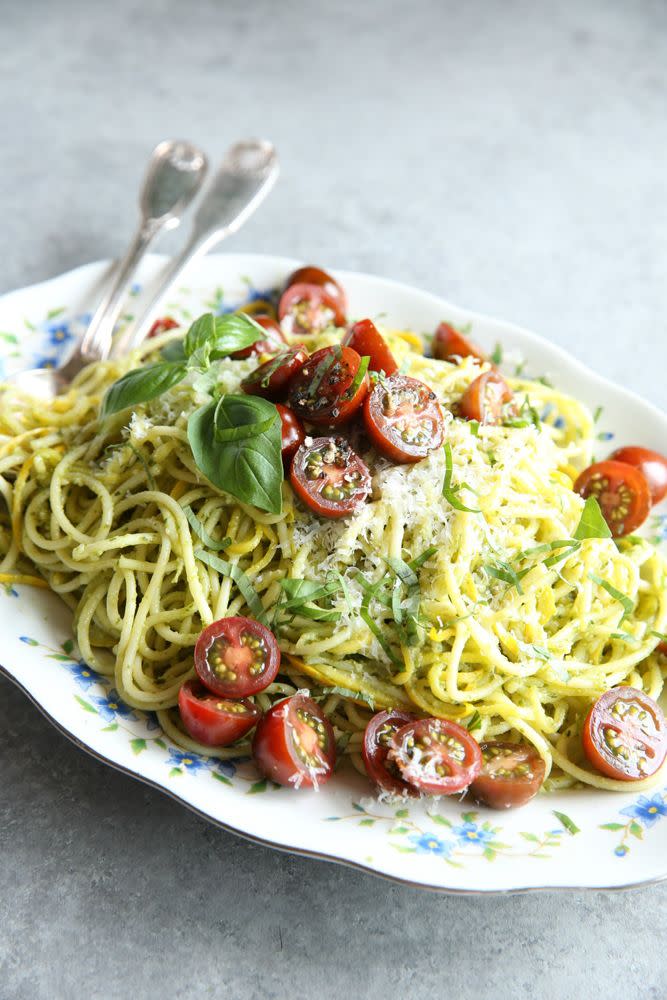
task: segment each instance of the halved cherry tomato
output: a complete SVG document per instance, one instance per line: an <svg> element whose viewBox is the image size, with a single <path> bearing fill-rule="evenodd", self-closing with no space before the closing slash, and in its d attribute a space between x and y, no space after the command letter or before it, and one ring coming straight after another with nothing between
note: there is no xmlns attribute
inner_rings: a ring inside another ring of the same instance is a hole
<svg viewBox="0 0 667 1000"><path fill-rule="evenodd" d="M330 295L323 287L315 284L292 284L282 294L278 308L279 318L286 332L299 337L318 333L330 326L344 326L346 321L345 312L338 297Z"/></svg>
<svg viewBox="0 0 667 1000"><path fill-rule="evenodd" d="M283 405L279 403L275 405L281 417L282 449L282 457L285 468L289 468L291 460L298 449L305 439L305 433L302 423L289 407Z"/></svg>
<svg viewBox="0 0 667 1000"><path fill-rule="evenodd" d="M341 518L355 513L365 501L371 490L371 475L366 465L343 437L321 437L314 439L307 438L293 458L290 474L290 483L295 493L304 504L320 516L332 519Z"/></svg>
<svg viewBox="0 0 667 1000"><path fill-rule="evenodd" d="M429 387L419 380L397 373L387 378L381 378L372 389L364 404L364 419L366 430L373 445L386 457L398 463L417 462L442 445L444 434L444 425L442 413L435 394Z"/></svg>
<svg viewBox="0 0 667 1000"><path fill-rule="evenodd" d="M482 350L463 334L450 324L446 322L441 322L434 333L432 344L432 354L437 359L457 364L461 358L472 356L482 362L486 361L487 357Z"/></svg>
<svg viewBox="0 0 667 1000"><path fill-rule="evenodd" d="M192 738L207 746L226 746L235 742L251 730L257 723L261 715L260 709L247 699L236 700L222 699L209 691L199 680L189 680L180 688L178 701L181 717L186 730Z"/></svg>
<svg viewBox="0 0 667 1000"><path fill-rule="evenodd" d="M639 468L617 461L607 461L593 464L581 473L574 484L573 490L585 498L593 496L597 499L604 517L614 537L620 537L633 532L645 521L649 513L651 504L650 493L646 478Z"/></svg>
<svg viewBox="0 0 667 1000"><path fill-rule="evenodd" d="M418 790L430 795L451 794L467 788L479 773L482 763L482 757L479 745L466 729L453 722L438 718L428 718L407 724L399 729L392 738L388 756L399 768L402 778Z"/></svg>
<svg viewBox="0 0 667 1000"><path fill-rule="evenodd" d="M157 319L152 325L147 335L147 340L156 336L162 333L179 327L179 323L169 316Z"/></svg>
<svg viewBox="0 0 667 1000"><path fill-rule="evenodd" d="M212 692L226 698L242 698L261 691L274 681L280 666L280 651L274 635L267 627L251 618L237 616L220 619L204 629L196 642L194 654L194 665L200 680Z"/></svg>
<svg viewBox="0 0 667 1000"><path fill-rule="evenodd" d="M306 421L317 425L336 426L350 419L362 403L368 391L369 379L366 373L358 383L356 377L361 361L359 354L351 348L337 345L316 351L291 379L289 387L289 403L296 414Z"/></svg>
<svg viewBox="0 0 667 1000"><path fill-rule="evenodd" d="M592 706L585 721L582 735L584 751L593 767L604 775L626 781L640 780L654 774L662 765L667 754L667 731L664 714L658 704L646 694L632 687L622 686L606 691Z"/></svg>
<svg viewBox="0 0 667 1000"><path fill-rule="evenodd" d="M260 340L249 346L235 352L230 355L233 359L244 359L252 355L271 354L276 354L285 349L286 341L278 322L269 315L258 314L251 317L268 332L266 339Z"/></svg>
<svg viewBox="0 0 667 1000"><path fill-rule="evenodd" d="M382 371L387 376L391 375L398 370L398 366L386 342L371 319L363 319L353 325L343 339L343 344L352 348L361 356L366 356L370 357L369 366L370 371Z"/></svg>
<svg viewBox="0 0 667 1000"><path fill-rule="evenodd" d="M308 358L308 353L303 345L296 345L262 364L243 379L240 385L245 393L264 397L275 401L285 398L290 379L299 371Z"/></svg>
<svg viewBox="0 0 667 1000"><path fill-rule="evenodd" d="M257 726L252 749L254 759L260 771L271 780L285 786L318 788L331 777L336 758L335 736L332 727L320 708L312 699L299 692L295 695L278 702L267 711Z"/></svg>
<svg viewBox="0 0 667 1000"><path fill-rule="evenodd" d="M330 297L338 301L343 312L347 311L347 300L345 291L332 275L322 269L308 265L297 269L289 276L285 284L285 289L297 284L303 284L314 285L322 287Z"/></svg>
<svg viewBox="0 0 667 1000"><path fill-rule="evenodd" d="M416 716L404 711L395 709L380 712L373 716L367 725L362 746L362 755L367 773L370 779L382 789L394 795L415 794L415 789L403 780L395 764L387 759L393 735L403 726L416 720Z"/></svg>
<svg viewBox="0 0 667 1000"><path fill-rule="evenodd" d="M615 450L610 457L610 460L626 463L641 470L647 481L653 506L658 503L667 495L667 458L652 450L638 446L628 446Z"/></svg>
<svg viewBox="0 0 667 1000"><path fill-rule="evenodd" d="M505 809L523 805L537 794L544 780L545 768L544 762L534 749L526 745L507 742L490 741L481 744L482 766L481 771L470 786L470 791L476 800L490 808Z"/></svg>
<svg viewBox="0 0 667 1000"><path fill-rule="evenodd" d="M459 403L459 413L464 419L477 421L482 424L501 424L503 417L503 408L514 400L512 391L501 374L492 369L480 375L469 385Z"/></svg>
<svg viewBox="0 0 667 1000"><path fill-rule="evenodd" d="M656 647L656 651L663 656L667 657L667 641L663 641Z"/></svg>

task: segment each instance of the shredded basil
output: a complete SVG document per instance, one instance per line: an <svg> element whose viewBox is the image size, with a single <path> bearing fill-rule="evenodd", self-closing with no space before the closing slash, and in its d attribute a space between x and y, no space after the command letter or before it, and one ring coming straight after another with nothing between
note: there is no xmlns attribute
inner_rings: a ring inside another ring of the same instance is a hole
<svg viewBox="0 0 667 1000"><path fill-rule="evenodd" d="M353 399L365 376L370 362L370 356L366 355L362 357L353 381L346 391L343 397L346 400Z"/></svg>
<svg viewBox="0 0 667 1000"><path fill-rule="evenodd" d="M461 489L470 489L464 485L460 485L457 487L452 487L453 469L453 459L451 445L447 441L444 446L445 458L445 475L442 490L442 495L449 504L456 509L463 512L474 513L481 513L481 509L467 507L458 499L457 494Z"/></svg>
<svg viewBox="0 0 667 1000"><path fill-rule="evenodd" d="M481 728L482 723L482 719L480 714L476 709L468 722L467 721L466 727L469 732L471 732L477 729Z"/></svg>
<svg viewBox="0 0 667 1000"><path fill-rule="evenodd" d="M501 344L497 342L491 355L490 358L494 365L500 365L503 360L503 349Z"/></svg>
<svg viewBox="0 0 667 1000"><path fill-rule="evenodd" d="M635 605L631 598L621 592L611 584L593 572L589 572L588 576L593 582L602 587L617 601L622 605L624 611L619 624L621 623L633 612Z"/></svg>
<svg viewBox="0 0 667 1000"><path fill-rule="evenodd" d="M611 538L611 532L608 525L603 516L598 500L593 496L589 496L586 500L579 523L573 535L573 539L580 540L591 538Z"/></svg>
<svg viewBox="0 0 667 1000"><path fill-rule="evenodd" d="M336 695L344 698L362 701L369 706L371 710L375 711L375 704L373 698L365 692L354 691L338 685L335 686L322 688L322 695Z"/></svg>
<svg viewBox="0 0 667 1000"><path fill-rule="evenodd" d="M238 565L223 560L216 556L201 549L194 550L194 556L224 576L229 577L236 585L253 617L262 624L267 624L267 616L261 601L251 582L245 573Z"/></svg>
<svg viewBox="0 0 667 1000"><path fill-rule="evenodd" d="M226 549L231 543L231 538L227 537L219 541L212 538L205 529L202 523L197 517L191 507L184 508L184 513L191 527L199 539L207 548L217 552Z"/></svg>

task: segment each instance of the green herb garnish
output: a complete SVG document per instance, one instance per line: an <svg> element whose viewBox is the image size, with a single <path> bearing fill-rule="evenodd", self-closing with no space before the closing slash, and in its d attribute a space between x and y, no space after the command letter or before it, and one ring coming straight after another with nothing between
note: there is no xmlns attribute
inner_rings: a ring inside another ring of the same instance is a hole
<svg viewBox="0 0 667 1000"><path fill-rule="evenodd" d="M622 623L634 610L635 604L629 596L624 594L607 581L590 571L587 576L595 583L607 591L609 595L621 604L624 610L623 614L620 621Z"/></svg>
<svg viewBox="0 0 667 1000"><path fill-rule="evenodd" d="M442 490L442 495L449 504L456 509L463 512L474 513L481 513L481 509L467 507L458 498L457 494L464 489L470 490L471 489L463 484L456 487L452 487L453 470L453 459L451 445L447 441L444 446L445 460L445 475Z"/></svg>
<svg viewBox="0 0 667 1000"><path fill-rule="evenodd" d="M598 500L593 496L589 496L586 500L579 523L572 537L577 540L582 540L590 538L609 538L612 536L608 525L603 516Z"/></svg>
<svg viewBox="0 0 667 1000"><path fill-rule="evenodd" d="M243 570L236 564L225 561L216 556L198 548L194 553L195 558L208 565L222 575L230 578L236 585L250 611L255 619L263 624L267 625L267 616L261 601L251 582Z"/></svg>
<svg viewBox="0 0 667 1000"><path fill-rule="evenodd" d="M199 539L207 548L217 552L223 550L231 544L231 538L227 537L219 541L212 538L208 533L201 522L197 517L191 507L184 508L184 513L191 527Z"/></svg>

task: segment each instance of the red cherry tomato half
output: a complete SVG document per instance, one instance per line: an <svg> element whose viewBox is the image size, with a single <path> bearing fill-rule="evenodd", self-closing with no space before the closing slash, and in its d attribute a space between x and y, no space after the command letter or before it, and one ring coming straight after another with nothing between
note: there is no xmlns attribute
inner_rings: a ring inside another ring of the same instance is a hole
<svg viewBox="0 0 667 1000"><path fill-rule="evenodd" d="M470 792L477 801L491 808L505 809L523 805L537 794L544 780L545 770L544 762L534 749L528 746L514 743L490 741L481 744L482 760L482 769L470 786Z"/></svg>
<svg viewBox="0 0 667 1000"><path fill-rule="evenodd" d="M305 439L305 433L302 423L289 407L283 405L278 403L276 407L280 415L281 421L282 443L282 457L285 468L288 468L294 455Z"/></svg>
<svg viewBox="0 0 667 1000"><path fill-rule="evenodd" d="M276 354L285 349L286 340L277 321L268 315L254 315L252 318L267 331L267 337L231 354L232 359L244 359L252 355L271 354Z"/></svg>
<svg viewBox="0 0 667 1000"><path fill-rule="evenodd" d="M667 641L663 641L657 646L656 651L661 655L667 657Z"/></svg>
<svg viewBox="0 0 667 1000"><path fill-rule="evenodd" d="M620 537L633 532L645 521L649 513L651 504L650 493L646 478L639 468L617 461L607 461L593 464L580 474L574 485L574 490L585 498L593 496L597 499L604 517L614 537Z"/></svg>
<svg viewBox="0 0 667 1000"><path fill-rule="evenodd" d="M179 327L179 323L169 316L157 319L152 325L146 338L149 339L168 331Z"/></svg>
<svg viewBox="0 0 667 1000"><path fill-rule="evenodd" d="M254 727L261 716L259 708L247 699L237 700L223 699L210 692L199 680L190 680L181 687L178 700L181 717L186 730L192 738L207 746L226 746L235 742L246 734Z"/></svg>
<svg viewBox="0 0 667 1000"><path fill-rule="evenodd" d="M403 779L419 791L432 795L451 794L467 788L479 773L482 763L482 757L479 745L466 729L448 720L436 718L428 718L407 724L399 729L392 738L387 758L397 765Z"/></svg>
<svg viewBox="0 0 667 1000"><path fill-rule="evenodd" d="M308 353L303 345L298 345L277 355L270 360L263 363L242 380L241 385L245 393L260 396L274 401L282 399L286 396L290 379L299 371L308 358Z"/></svg>
<svg viewBox="0 0 667 1000"><path fill-rule="evenodd" d="M398 370L398 366L386 342L370 319L363 319L353 325L343 339L343 344L352 348L361 356L366 356L370 357L369 366L370 371L383 371L386 376L392 375Z"/></svg>
<svg viewBox="0 0 667 1000"><path fill-rule="evenodd" d="M285 289L298 284L314 285L322 287L330 297L338 301L343 312L347 311L347 300L345 292L340 284L325 270L312 266L304 266L296 270L290 275L285 284Z"/></svg>
<svg viewBox="0 0 667 1000"><path fill-rule="evenodd" d="M469 385L460 401L459 408L460 415L466 420L475 420L483 424L501 424L503 417L503 408L513 400L513 394L504 377L494 370L490 370L480 375Z"/></svg>
<svg viewBox="0 0 667 1000"><path fill-rule="evenodd" d="M419 380L397 373L376 383L366 400L364 407L364 420L367 433L374 446L386 457L398 463L416 462L426 457L429 453L442 445L444 434L444 425L442 413L435 394L429 387Z"/></svg>
<svg viewBox="0 0 667 1000"><path fill-rule="evenodd" d="M371 490L371 475L366 465L343 437L321 437L313 440L308 438L300 447L293 458L290 474L290 483L297 497L308 507L322 517L333 519L341 518L355 513L365 501Z"/></svg>
<svg viewBox="0 0 667 1000"><path fill-rule="evenodd" d="M618 449L611 454L610 460L621 462L640 469L648 483L652 504L658 504L667 494L667 458L652 450L638 446L629 446Z"/></svg>
<svg viewBox="0 0 667 1000"><path fill-rule="evenodd" d="M243 698L261 691L274 681L280 666L280 651L273 633L262 624L252 619L238 616L220 619L209 626L201 633L195 646L194 665L200 680L211 692L226 698Z"/></svg>
<svg viewBox="0 0 667 1000"><path fill-rule="evenodd" d="M472 356L482 362L486 361L487 357L481 349L449 323L441 322L437 328L433 337L432 346L432 353L435 358L453 363L457 363L464 357Z"/></svg>
<svg viewBox="0 0 667 1000"><path fill-rule="evenodd" d="M350 419L362 403L368 391L369 381L367 373L359 382L356 377L361 361L359 354L347 346L332 346L316 351L292 378L289 387L289 404L296 414L309 423L326 426L337 426Z"/></svg>
<svg viewBox="0 0 667 1000"><path fill-rule="evenodd" d="M366 727L362 748L362 755L367 773L370 779L383 790L395 795L415 794L415 789L403 780L395 764L387 759L393 736L401 727L416 720L415 716L410 713L399 710L389 710L380 712L373 716Z"/></svg>
<svg viewBox="0 0 667 1000"><path fill-rule="evenodd" d="M283 293L279 303L278 314L285 331L298 337L319 333L330 326L344 326L346 321L345 312L341 305L340 299L331 295L322 287L317 284L292 284Z"/></svg>
<svg viewBox="0 0 667 1000"><path fill-rule="evenodd" d="M654 774L662 765L667 754L667 731L663 712L656 702L646 694L634 688L623 686L606 691L592 706L585 721L582 735L584 751L593 767L601 773L612 778L628 781L639 780Z"/></svg>
<svg viewBox="0 0 667 1000"><path fill-rule="evenodd" d="M318 787L331 777L336 758L335 736L332 727L320 708L313 700L300 692L279 702L266 712L257 727L252 747L253 757L259 769L267 778L280 784L296 788L305 787Z"/></svg>

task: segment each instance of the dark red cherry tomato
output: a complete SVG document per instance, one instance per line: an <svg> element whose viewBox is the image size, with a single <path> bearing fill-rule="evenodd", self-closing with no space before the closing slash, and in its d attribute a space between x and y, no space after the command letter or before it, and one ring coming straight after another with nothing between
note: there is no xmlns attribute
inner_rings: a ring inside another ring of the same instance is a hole
<svg viewBox="0 0 667 1000"><path fill-rule="evenodd" d="M650 511L651 501L648 483L642 471L636 467L617 461L607 461L593 464L580 474L574 485L574 490L585 498L593 496L597 499L604 517L614 537L619 537L632 533L645 521Z"/></svg>
<svg viewBox="0 0 667 1000"><path fill-rule="evenodd" d="M370 371L383 372L387 376L392 375L398 370L398 366L386 342L370 319L363 319L353 325L343 339L343 344L352 348L361 356L366 356L370 357L369 366Z"/></svg>
<svg viewBox="0 0 667 1000"><path fill-rule="evenodd" d="M298 284L314 285L322 287L332 299L337 300L344 314L347 309L347 300L345 292L341 285L325 270L312 266L304 266L292 272L285 284L285 289Z"/></svg>
<svg viewBox="0 0 667 1000"><path fill-rule="evenodd" d="M482 424L501 424L503 419L503 408L513 400L513 393L501 374L492 369L480 375L469 385L460 401L459 408L460 415L466 420L475 420Z"/></svg>
<svg viewBox="0 0 667 1000"><path fill-rule="evenodd" d="M198 680L190 680L181 687L178 700L181 717L186 730L192 738L207 746L226 746L235 742L246 734L254 727L261 716L259 708L247 699L236 700L220 698L211 692Z"/></svg>
<svg viewBox="0 0 667 1000"><path fill-rule="evenodd" d="M366 465L343 437L321 437L314 439L307 438L293 458L290 474L290 483L297 497L308 507L320 516L332 519L342 518L355 513L365 501L371 490L371 475Z"/></svg>
<svg viewBox="0 0 667 1000"><path fill-rule="evenodd" d="M275 405L281 417L282 447L282 457L285 468L288 469L294 455L305 439L305 433L302 423L289 407L283 405L279 403Z"/></svg>
<svg viewBox="0 0 667 1000"><path fill-rule="evenodd" d="M276 354L284 350L286 345L286 340L277 321L268 315L255 315L251 317L267 331L267 337L231 354L232 359L244 359L252 355L271 354Z"/></svg>
<svg viewBox="0 0 667 1000"><path fill-rule="evenodd" d="M370 779L383 790L395 795L415 794L415 789L403 780L395 764L387 759L388 753L394 733L403 726L416 720L413 714L395 709L380 712L373 716L366 727L362 748L362 755L367 773Z"/></svg>
<svg viewBox="0 0 667 1000"><path fill-rule="evenodd" d="M254 760L262 774L279 784L296 788L305 787L319 787L331 777L336 759L335 737L332 727L320 708L313 700L300 692L275 704L264 715L257 727L252 748Z"/></svg>
<svg viewBox="0 0 667 1000"><path fill-rule="evenodd" d="M656 652L663 656L667 657L667 641L662 641L656 648Z"/></svg>
<svg viewBox="0 0 667 1000"><path fill-rule="evenodd" d="M152 325L147 335L147 340L168 331L179 327L179 323L169 316L157 319Z"/></svg>
<svg viewBox="0 0 667 1000"><path fill-rule="evenodd" d="M194 665L200 680L210 691L225 698L243 698L261 691L274 681L280 666L280 651L274 635L268 628L253 619L238 616L220 619L209 626L202 632L195 646Z"/></svg>
<svg viewBox="0 0 667 1000"><path fill-rule="evenodd" d="M433 337L432 346L432 353L435 358L457 364L461 358L472 356L482 362L486 361L487 357L481 349L449 323L443 321L437 328Z"/></svg>
<svg viewBox="0 0 667 1000"><path fill-rule="evenodd" d="M387 758L397 765L403 779L419 791L432 795L451 794L466 789L478 775L483 762L479 745L466 729L453 722L444 719L428 718L409 723L397 730L392 739Z"/></svg>
<svg viewBox="0 0 667 1000"><path fill-rule="evenodd" d="M482 769L470 786L470 792L477 801L491 808L505 809L523 805L537 794L544 780L545 770L544 762L534 749L529 746L515 743L490 741L481 744L482 760Z"/></svg>
<svg viewBox="0 0 667 1000"><path fill-rule="evenodd" d="M308 358L308 353L302 344L284 351L262 364L243 379L241 385L245 393L260 396L275 401L285 398L290 380L299 370Z"/></svg>
<svg viewBox="0 0 667 1000"><path fill-rule="evenodd" d="M658 504L667 494L667 458L652 450L638 446L628 446L615 450L610 457L610 460L625 463L637 468L643 473L648 483L652 504Z"/></svg>
<svg viewBox="0 0 667 1000"><path fill-rule="evenodd" d="M345 312L341 305L340 299L331 295L322 287L317 284L292 284L282 294L278 308L278 314L284 330L288 333L299 337L319 333L330 326L344 326L346 321Z"/></svg>
<svg viewBox="0 0 667 1000"><path fill-rule="evenodd" d="M444 425L442 413L435 394L429 387L419 380L397 373L387 378L381 378L372 389L364 404L364 420L367 433L374 446L385 456L395 462L403 463L420 461L443 443Z"/></svg>
<svg viewBox="0 0 667 1000"><path fill-rule="evenodd" d="M359 354L351 348L337 345L316 351L291 379L288 392L290 406L298 416L310 423L323 426L337 426L350 419L362 403L368 391L369 379L366 373L359 382L356 378L361 361Z"/></svg>
<svg viewBox="0 0 667 1000"><path fill-rule="evenodd" d="M640 780L654 774L662 765L667 754L667 732L664 715L658 704L646 694L634 688L623 686L606 691L592 706L585 721L582 735L584 751L593 767L605 776L626 781Z"/></svg>

